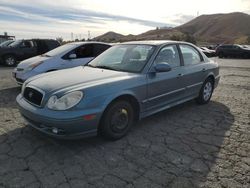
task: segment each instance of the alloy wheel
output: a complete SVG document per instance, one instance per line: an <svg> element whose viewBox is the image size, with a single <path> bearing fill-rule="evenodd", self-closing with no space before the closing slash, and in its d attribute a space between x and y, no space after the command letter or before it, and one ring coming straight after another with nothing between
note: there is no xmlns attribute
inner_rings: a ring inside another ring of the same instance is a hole
<svg viewBox="0 0 250 188"><path fill-rule="evenodd" d="M209 100L210 97L212 93L213 87L212 88L212 83L211 82L207 82L204 87L203 93L203 97L205 101Z"/></svg>

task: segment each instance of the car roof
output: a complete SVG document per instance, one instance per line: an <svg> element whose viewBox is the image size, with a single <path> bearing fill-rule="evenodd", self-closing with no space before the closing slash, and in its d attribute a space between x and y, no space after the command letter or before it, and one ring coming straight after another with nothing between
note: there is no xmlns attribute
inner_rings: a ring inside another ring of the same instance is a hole
<svg viewBox="0 0 250 188"><path fill-rule="evenodd" d="M157 46L165 44L179 43L182 44L191 44L189 43L180 41L166 40L146 40L144 41L133 41L121 43L119 44L133 44L148 45L155 45Z"/></svg>
<svg viewBox="0 0 250 188"><path fill-rule="evenodd" d="M66 44L70 44L78 45L91 44L99 44L110 45L111 47L112 44L105 43L101 42L93 41L85 41L83 42L71 42Z"/></svg>

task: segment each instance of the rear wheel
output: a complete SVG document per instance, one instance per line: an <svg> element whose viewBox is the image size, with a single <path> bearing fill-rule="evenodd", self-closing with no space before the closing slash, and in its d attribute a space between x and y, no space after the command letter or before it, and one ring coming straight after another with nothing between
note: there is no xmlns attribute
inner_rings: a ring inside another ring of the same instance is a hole
<svg viewBox="0 0 250 188"><path fill-rule="evenodd" d="M4 61L5 65L11 67L11 66L15 66L16 64L16 58L12 55L8 55L4 57Z"/></svg>
<svg viewBox="0 0 250 188"><path fill-rule="evenodd" d="M209 102L212 96L213 91L214 87L214 83L212 79L210 78L208 78L203 84L199 94L198 98L196 98L196 102L199 104L205 104Z"/></svg>
<svg viewBox="0 0 250 188"><path fill-rule="evenodd" d="M224 56L223 52L219 52L218 56L219 58L223 58Z"/></svg>
<svg viewBox="0 0 250 188"><path fill-rule="evenodd" d="M103 117L100 123L99 131L101 135L108 139L115 140L119 139L126 135L132 126L134 122L135 116L134 110L132 106L129 102L123 100L112 103L105 111Z"/></svg>

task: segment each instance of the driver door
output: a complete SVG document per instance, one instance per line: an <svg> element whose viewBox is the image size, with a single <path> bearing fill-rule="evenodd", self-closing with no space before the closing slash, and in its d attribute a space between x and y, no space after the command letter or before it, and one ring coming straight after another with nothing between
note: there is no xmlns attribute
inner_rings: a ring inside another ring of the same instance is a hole
<svg viewBox="0 0 250 188"><path fill-rule="evenodd" d="M167 45L161 49L156 58L154 64L166 62L171 66L171 70L168 72L163 72L149 73L147 78L148 82L147 95L147 111L154 111L163 108L183 98L184 97L185 87L182 80L183 72L183 66L181 66L180 56L176 45Z"/></svg>

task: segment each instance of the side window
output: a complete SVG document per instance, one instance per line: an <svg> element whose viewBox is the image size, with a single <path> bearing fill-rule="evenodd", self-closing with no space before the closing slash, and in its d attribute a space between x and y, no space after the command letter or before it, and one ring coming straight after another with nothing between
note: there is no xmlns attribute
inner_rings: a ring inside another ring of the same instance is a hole
<svg viewBox="0 0 250 188"><path fill-rule="evenodd" d="M188 45L180 45L180 48L183 56L184 64L187 65L192 65L201 63L202 60L201 59L199 52L194 48Z"/></svg>
<svg viewBox="0 0 250 188"><path fill-rule="evenodd" d="M81 46L76 49L75 48L75 53L78 59L79 58L83 58L94 57L93 50L93 45L91 44L86 44L88 45L84 44L86 45Z"/></svg>
<svg viewBox="0 0 250 188"><path fill-rule="evenodd" d="M157 56L155 60L155 63L160 63L165 62L169 64L172 68L180 66L180 60L178 50L176 46L177 45L170 45L168 46L167 46L161 49Z"/></svg>
<svg viewBox="0 0 250 188"><path fill-rule="evenodd" d="M233 49L238 50L241 48L238 46L233 46Z"/></svg>
<svg viewBox="0 0 250 188"><path fill-rule="evenodd" d="M23 41L23 43L21 45L22 47L27 48L32 48L34 46L32 41Z"/></svg>
<svg viewBox="0 0 250 188"><path fill-rule="evenodd" d="M111 47L109 45L99 44L94 44L93 47L93 53L94 57L96 57L109 48Z"/></svg>

